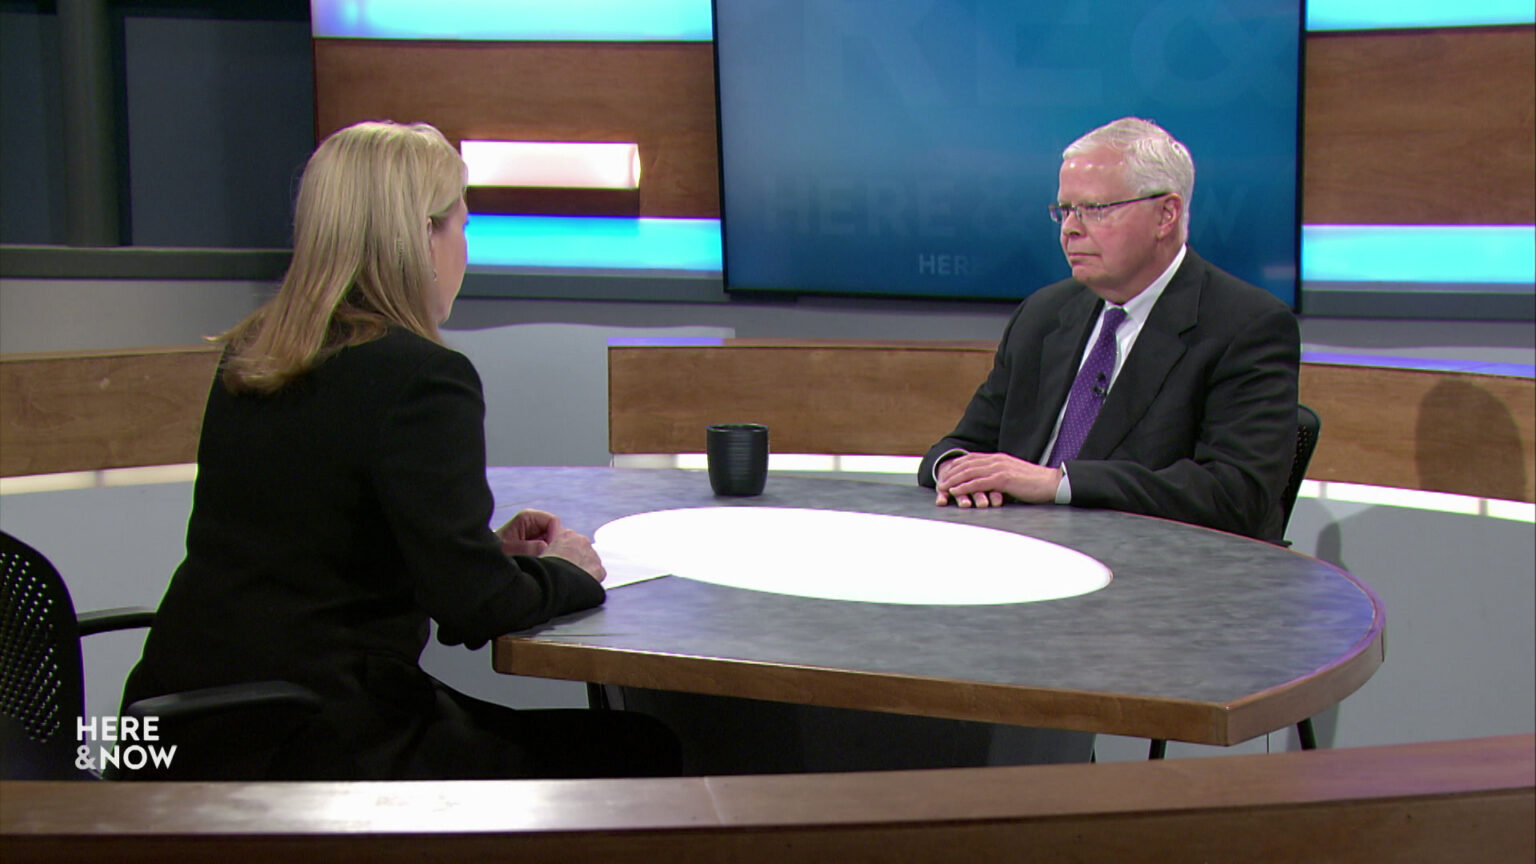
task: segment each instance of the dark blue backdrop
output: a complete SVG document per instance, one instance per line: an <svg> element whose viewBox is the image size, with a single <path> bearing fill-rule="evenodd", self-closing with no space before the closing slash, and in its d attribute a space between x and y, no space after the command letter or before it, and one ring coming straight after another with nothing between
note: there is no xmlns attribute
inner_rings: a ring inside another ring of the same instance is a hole
<svg viewBox="0 0 1536 864"><path fill-rule="evenodd" d="M982 0L715 0L723 191L723 236L727 289L1013 299L1069 275L1044 207L1054 199L1061 149L1089 129L1128 114L1155 120L1184 142L1194 155L1198 177L1191 207L1191 244L1210 260L1294 304L1297 274L1299 79L1303 11L1298 0L1089 0L1060 4Z"/></svg>

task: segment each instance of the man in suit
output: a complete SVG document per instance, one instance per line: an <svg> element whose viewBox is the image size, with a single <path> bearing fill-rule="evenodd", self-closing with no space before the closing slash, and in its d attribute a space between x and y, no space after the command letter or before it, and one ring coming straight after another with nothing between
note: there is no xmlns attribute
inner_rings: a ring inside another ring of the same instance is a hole
<svg viewBox="0 0 1536 864"><path fill-rule="evenodd" d="M1064 150L1056 204L1050 207L1073 278L1043 288L1020 304L1006 327L991 370L953 432L930 449L919 468L918 483L936 488L939 506L996 507L1008 500L1105 508L1164 517L1278 542L1284 529L1281 500L1294 452L1299 354L1299 329L1291 310L1271 295L1211 265L1186 246L1194 167L1187 149L1157 125L1127 117L1090 132Z"/></svg>

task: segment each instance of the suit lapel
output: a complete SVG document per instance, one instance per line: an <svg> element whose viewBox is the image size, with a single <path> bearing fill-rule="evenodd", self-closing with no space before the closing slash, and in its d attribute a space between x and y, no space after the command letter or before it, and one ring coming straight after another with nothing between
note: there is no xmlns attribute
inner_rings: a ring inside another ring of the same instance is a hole
<svg viewBox="0 0 1536 864"><path fill-rule="evenodd" d="M1091 429L1080 450L1079 459L1106 459L1136 426L1160 392L1164 381L1186 350L1182 334L1196 326L1199 300L1204 278L1204 262L1188 249L1184 261L1154 306Z"/></svg>

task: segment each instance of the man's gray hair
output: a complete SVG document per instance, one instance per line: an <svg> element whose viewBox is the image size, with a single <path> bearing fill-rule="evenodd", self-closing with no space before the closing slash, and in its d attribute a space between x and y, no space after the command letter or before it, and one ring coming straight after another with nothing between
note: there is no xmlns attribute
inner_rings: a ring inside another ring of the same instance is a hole
<svg viewBox="0 0 1536 864"><path fill-rule="evenodd" d="M1151 121L1133 117L1126 117L1092 130L1075 141L1063 151L1063 161L1106 146L1122 154L1134 197L1164 192L1178 193L1184 201L1180 228L1187 237L1191 199L1195 176L1193 160L1187 148L1163 129Z"/></svg>

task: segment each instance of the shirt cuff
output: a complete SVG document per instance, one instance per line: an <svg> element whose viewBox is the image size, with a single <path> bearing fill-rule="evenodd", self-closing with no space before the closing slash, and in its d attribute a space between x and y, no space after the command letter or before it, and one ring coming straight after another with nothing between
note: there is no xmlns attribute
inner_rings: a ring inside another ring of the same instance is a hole
<svg viewBox="0 0 1536 864"><path fill-rule="evenodd" d="M1071 504L1071 485L1065 462L1062 466L1062 476L1057 488L1054 500L1054 503L1061 505Z"/></svg>
<svg viewBox="0 0 1536 864"><path fill-rule="evenodd" d="M971 452L960 448L953 448L939 455L932 464L931 472L933 480L936 486L938 482L938 470L941 464L947 460Z"/></svg>

